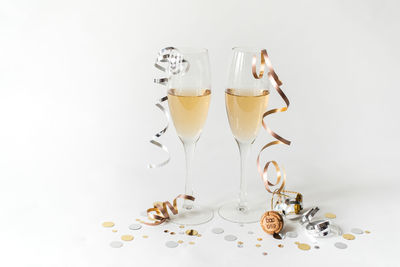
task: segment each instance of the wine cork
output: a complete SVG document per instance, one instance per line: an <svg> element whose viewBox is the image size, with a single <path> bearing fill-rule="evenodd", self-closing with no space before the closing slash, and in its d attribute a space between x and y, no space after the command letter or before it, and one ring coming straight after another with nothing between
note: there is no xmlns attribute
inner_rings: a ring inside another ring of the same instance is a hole
<svg viewBox="0 0 400 267"><path fill-rule="evenodd" d="M264 213L260 221L261 226L264 231L269 234L279 233L282 229L284 224L282 216L277 212L273 211L269 211L265 213Z"/></svg>

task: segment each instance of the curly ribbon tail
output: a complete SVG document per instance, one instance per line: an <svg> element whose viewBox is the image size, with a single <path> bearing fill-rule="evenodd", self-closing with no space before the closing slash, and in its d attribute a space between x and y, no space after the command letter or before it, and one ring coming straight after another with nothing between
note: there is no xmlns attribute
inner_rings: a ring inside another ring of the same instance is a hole
<svg viewBox="0 0 400 267"><path fill-rule="evenodd" d="M158 56L154 65L157 69L168 74L168 77L158 78L153 79L155 83L165 86L168 84L169 78L172 74L173 75L186 72L189 68L189 64L183 57L176 48L172 47L167 47L159 50ZM169 99L165 96L159 99L155 105L163 112L166 118L167 122L165 127L151 138L150 143L158 147L166 152L168 156L166 160L160 163L156 164L148 164L148 168L155 168L163 166L167 164L170 160L170 155L168 150L166 146L157 141L167 130L169 126L170 118L169 114L166 109L162 104ZM168 65L165 67L161 65L166 63Z"/></svg>
<svg viewBox="0 0 400 267"><path fill-rule="evenodd" d="M189 200L193 201L196 199L192 196L188 195L180 194L173 200L173 204L172 205L169 201L161 202L155 202L152 208L147 209L147 215L149 219L153 221L154 222L148 222L140 221L143 223L147 225L153 226L161 224L171 218L168 212L168 208L174 215L178 214L177 200L180 198Z"/></svg>
<svg viewBox="0 0 400 267"><path fill-rule="evenodd" d="M277 186L280 184L279 188L274 191L274 193L280 194L284 189L286 181L286 174L283 168L281 169L276 161L269 161L265 164L264 168L261 168L260 161L260 157L263 151L267 148L271 146L281 144L290 145L292 142L284 138L273 131L265 124L264 118L272 114L280 112L284 112L288 110L290 103L288 99L280 87L283 84L280 80L273 67L266 50L264 48L261 52L261 59L260 70L259 74L257 73L256 66L257 61L256 56L253 56L252 65L252 73L255 79L259 79L263 78L265 71L266 66L268 69L268 78L272 85L285 102L286 106L284 107L273 109L267 111L263 114L262 123L263 128L273 137L277 140L272 141L262 147L257 157L257 165L258 171L264 183L265 188L268 192L273 193L271 187ZM271 164L274 166L277 174L277 178L276 183L273 183L268 180L267 173L268 169Z"/></svg>

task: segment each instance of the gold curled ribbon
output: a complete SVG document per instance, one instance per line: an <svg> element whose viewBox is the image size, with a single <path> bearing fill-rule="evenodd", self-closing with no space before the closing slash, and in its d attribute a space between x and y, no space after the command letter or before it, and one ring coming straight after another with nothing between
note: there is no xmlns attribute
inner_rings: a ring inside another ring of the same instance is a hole
<svg viewBox="0 0 400 267"><path fill-rule="evenodd" d="M189 200L193 201L196 199L192 196L183 194L179 194L173 201L173 205L169 201L161 202L156 202L153 204L153 208L151 208L147 209L147 215L150 220L155 221L153 222L148 222L140 221L145 224L153 226L161 224L167 220L171 218L168 212L168 208L174 215L178 214L177 200L180 198Z"/></svg>
<svg viewBox="0 0 400 267"><path fill-rule="evenodd" d="M269 110L264 113L262 119L262 125L265 130L273 137L278 140L270 142L263 146L258 154L257 159L257 167L263 181L265 187L268 192L273 193L271 187L277 186L281 182L280 187L273 192L279 194L284 190L286 179L286 174L284 168L280 168L276 161L268 161L262 170L260 163L260 157L263 151L267 148L271 146L281 144L290 145L292 142L284 138L273 131L265 124L264 118L269 115L274 113L283 112L287 111L290 104L288 99L280 87L282 84L273 67L266 50L264 48L261 52L261 56L260 71L258 75L256 68L257 59L256 56L253 56L252 65L252 72L255 79L259 79L263 78L265 72L265 68L268 67L268 78L272 85L285 102L286 106ZM267 173L270 163L274 166L277 174L277 178L276 183L273 183L268 180Z"/></svg>
<svg viewBox="0 0 400 267"><path fill-rule="evenodd" d="M168 77L158 78L154 78L154 83L166 86L168 83L170 76L186 72L189 67L189 63L185 60L180 52L176 48L172 47L167 47L160 50L157 57L156 61L154 65L155 67L168 75ZM163 112L166 118L167 122L165 127L154 135L153 136L150 141L150 143L158 147L166 152L168 156L168 158L162 162L157 164L148 164L148 168L155 168L163 166L167 164L170 160L170 155L167 147L156 140L159 138L166 132L169 126L170 118L169 114L166 109L163 105L164 102L168 100L168 96L164 96L158 100L155 105ZM167 64L165 68L162 64Z"/></svg>

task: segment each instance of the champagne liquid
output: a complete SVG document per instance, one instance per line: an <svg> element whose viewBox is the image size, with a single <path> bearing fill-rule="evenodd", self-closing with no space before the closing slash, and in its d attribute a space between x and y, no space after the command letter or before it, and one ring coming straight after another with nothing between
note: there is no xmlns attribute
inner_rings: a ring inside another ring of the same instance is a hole
<svg viewBox="0 0 400 267"><path fill-rule="evenodd" d="M250 143L254 141L260 128L263 114L266 110L269 98L269 90L260 90L260 93L255 95L246 95L240 94L234 89L227 89L225 93L226 108L232 133L237 141L245 143Z"/></svg>
<svg viewBox="0 0 400 267"><path fill-rule="evenodd" d="M211 91L207 89L201 91L200 95L190 94L189 93L184 95L178 93L177 89L170 89L168 92L168 102L171 116L173 120L178 136L182 139L194 139L198 138L205 123L208 112L209 106L210 101Z"/></svg>

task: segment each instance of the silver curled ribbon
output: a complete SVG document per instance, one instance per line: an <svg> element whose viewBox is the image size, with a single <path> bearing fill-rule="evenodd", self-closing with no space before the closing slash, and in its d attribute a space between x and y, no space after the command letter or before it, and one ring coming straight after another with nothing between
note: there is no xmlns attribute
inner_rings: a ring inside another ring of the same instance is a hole
<svg viewBox="0 0 400 267"><path fill-rule="evenodd" d="M267 148L271 146L281 144L290 145L292 142L284 138L273 131L265 124L264 118L269 115L274 113L283 112L287 111L290 104L289 100L280 87L282 84L273 67L266 50L264 48L261 52L261 59L260 70L257 74L256 66L257 60L256 56L253 56L252 65L252 73L255 79L259 79L263 78L265 72L266 66L268 69L267 75L269 80L274 88L282 98L286 105L285 107L277 108L266 111L263 115L262 120L262 126L270 135L276 139L275 141L272 141L263 146L258 154L257 159L257 165L258 171L264 183L265 188L268 192L273 193L270 187L281 185L274 191L278 194L284 190L286 181L286 174L284 169L279 167L278 163L275 161L269 161L265 164L263 169L261 168L260 161L260 157L263 151ZM270 165L270 164L274 165L276 171L277 177L276 183L269 182L267 175L267 171Z"/></svg>
<svg viewBox="0 0 400 267"><path fill-rule="evenodd" d="M313 237L327 237L333 235L341 235L342 233L341 229L336 225L334 224L329 220L313 220L316 214L319 210L319 208L318 207L314 207L309 210L303 214L300 220L300 223L304 226L307 233Z"/></svg>
<svg viewBox="0 0 400 267"><path fill-rule="evenodd" d="M157 78L154 79L154 83L156 83L165 86L167 85L169 80L172 75L182 74L188 71L189 67L189 63L184 59L182 54L178 50L177 48L171 47L167 47L160 50L157 57L156 61L154 65L156 68L167 74L167 77ZM166 152L168 156L167 159L160 163L156 164L148 164L148 168L155 168L163 166L167 164L170 160L170 155L167 147L161 143L157 141L167 130L169 126L170 121L170 117L168 113L163 105L164 102L168 100L168 96L164 96L158 100L155 105L163 112L166 118L166 124L164 128L151 137L150 143L158 147Z"/></svg>

